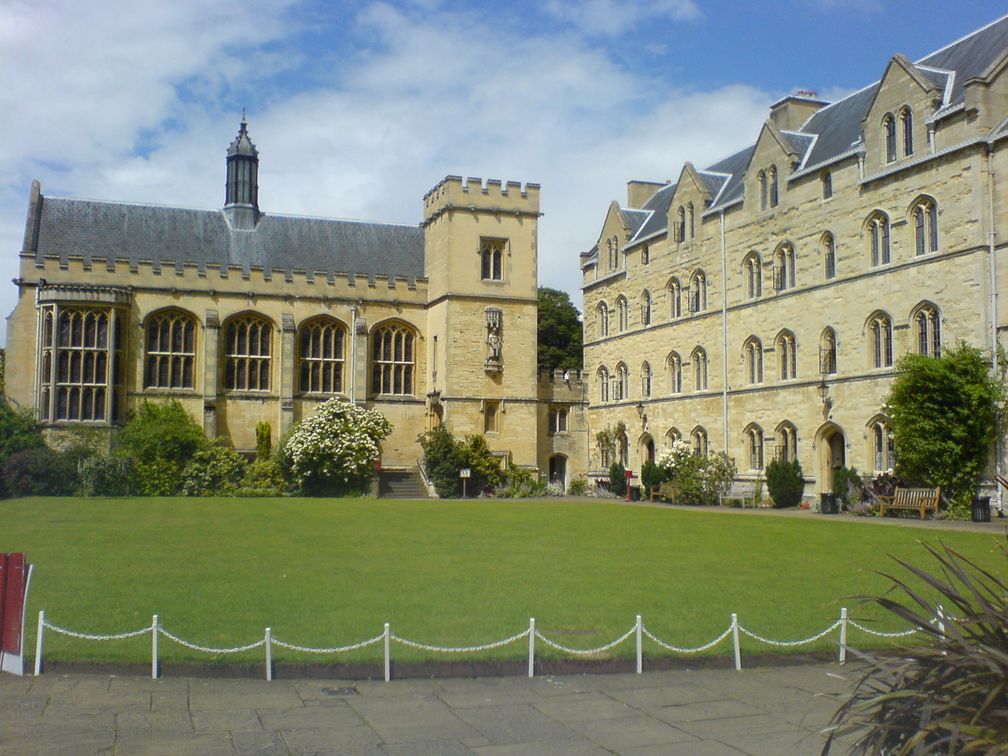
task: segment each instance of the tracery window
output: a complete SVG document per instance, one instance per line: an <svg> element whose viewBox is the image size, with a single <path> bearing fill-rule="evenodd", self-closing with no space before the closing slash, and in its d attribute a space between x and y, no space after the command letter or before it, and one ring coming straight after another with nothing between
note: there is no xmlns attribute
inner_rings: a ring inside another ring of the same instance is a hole
<svg viewBox="0 0 1008 756"><path fill-rule="evenodd" d="M682 436L681 432L675 427L670 427L665 434L665 439L666 449L671 449L675 443L677 441L681 440Z"/></svg>
<svg viewBox="0 0 1008 756"><path fill-rule="evenodd" d="M776 347L781 380L787 380L795 378L797 374L796 344L794 334L786 330L780 333L776 340Z"/></svg>
<svg viewBox="0 0 1008 756"><path fill-rule="evenodd" d="M914 153L913 132L913 123L912 112L909 107L904 107L900 112L900 119L902 127L903 137L903 152L904 156L910 156Z"/></svg>
<svg viewBox="0 0 1008 756"><path fill-rule="evenodd" d="M681 284L677 278L672 278L669 282L666 288L669 300L669 314L670 319L675 319L681 317L682 312L681 307Z"/></svg>
<svg viewBox="0 0 1008 756"><path fill-rule="evenodd" d="M778 175L776 166L771 166L767 173L769 200L769 205L772 209L777 206L779 201L778 186Z"/></svg>
<svg viewBox="0 0 1008 756"><path fill-rule="evenodd" d="M869 319L869 332L872 366L876 368L891 367L893 363L892 350L892 324L890 318L883 313L877 313Z"/></svg>
<svg viewBox="0 0 1008 756"><path fill-rule="evenodd" d="M750 385L763 383L763 351L761 341L755 336L750 336L743 345L743 354L747 372L748 382Z"/></svg>
<svg viewBox="0 0 1008 756"><path fill-rule="evenodd" d="M764 467L763 446L764 442L763 431L757 424L750 424L744 431L748 449L749 465L750 470L762 471Z"/></svg>
<svg viewBox="0 0 1008 756"><path fill-rule="evenodd" d="M889 264L891 259L890 248L890 229L888 216L879 211L869 217L866 226L866 233L868 237L869 250L872 267Z"/></svg>
<svg viewBox="0 0 1008 756"><path fill-rule="evenodd" d="M39 416L42 421L113 422L122 420L123 380L123 314L114 307L82 307L53 304L41 308L42 328L39 349L39 389L38 402Z"/></svg>
<svg viewBox="0 0 1008 756"><path fill-rule="evenodd" d="M629 374L627 366L622 362L617 365L615 377L613 385L613 401L621 401L628 398Z"/></svg>
<svg viewBox="0 0 1008 756"><path fill-rule="evenodd" d="M666 363L669 376L670 394L678 394L682 393L682 364L680 356L677 352L673 351L667 356Z"/></svg>
<svg viewBox="0 0 1008 756"><path fill-rule="evenodd" d="M650 398L652 389L652 371L649 362L643 362L641 369L641 396L646 399Z"/></svg>
<svg viewBox="0 0 1008 756"><path fill-rule="evenodd" d="M789 462L797 460L797 429L790 421L784 421L778 425L776 432L776 447L775 452L778 459Z"/></svg>
<svg viewBox="0 0 1008 756"><path fill-rule="evenodd" d="M691 313L696 313L705 311L707 307L707 287L706 276L702 270L698 270L693 273L690 281L689 304Z"/></svg>
<svg viewBox="0 0 1008 756"><path fill-rule="evenodd" d="M503 265L505 244L505 240L501 239L485 239L481 239L481 276L482 280L494 280L499 281L503 279Z"/></svg>
<svg viewBox="0 0 1008 756"><path fill-rule="evenodd" d="M837 356L836 335L834 331L831 327L826 327L822 333L820 343L820 372L823 376L837 373Z"/></svg>
<svg viewBox="0 0 1008 756"><path fill-rule="evenodd" d="M414 346L416 337L412 329L404 324L392 323L376 328L372 335L372 392L376 395L412 395L415 364Z"/></svg>
<svg viewBox="0 0 1008 756"><path fill-rule="evenodd" d="M708 436L706 430L701 426L696 426L691 433L691 440L694 455L705 458L708 454Z"/></svg>
<svg viewBox="0 0 1008 756"><path fill-rule="evenodd" d="M298 338L299 348L299 390L304 393L320 393L325 394L342 393L344 389L344 377L346 328L333 318L321 317L305 322L300 329Z"/></svg>
<svg viewBox="0 0 1008 756"><path fill-rule="evenodd" d="M930 198L925 197L916 201L911 210L911 216L913 220L914 230L915 254L919 256L938 251L938 228L936 203Z"/></svg>
<svg viewBox="0 0 1008 756"><path fill-rule="evenodd" d="M701 347L697 347L693 352L691 356L691 363L694 381L694 391L701 391L706 390L708 386L707 376L708 370L707 356L705 350Z"/></svg>
<svg viewBox="0 0 1008 756"><path fill-rule="evenodd" d="M891 470L895 467L895 450L892 436L887 419L878 415L869 422L869 436L871 440L871 449L874 468L874 472L879 473Z"/></svg>
<svg viewBox="0 0 1008 756"><path fill-rule="evenodd" d="M941 350L941 337L940 314L936 308L928 303L919 308L913 318L917 344L917 350L919 354L935 357L939 357Z"/></svg>
<svg viewBox="0 0 1008 756"><path fill-rule="evenodd" d="M600 403L605 403L609 401L610 389L609 373L606 367L600 366L596 374L596 376L599 386L599 397Z"/></svg>
<svg viewBox="0 0 1008 756"><path fill-rule="evenodd" d="M821 241L824 269L824 275L827 280L832 279L836 276L836 253L835 240L831 232L827 232L823 234Z"/></svg>
<svg viewBox="0 0 1008 756"><path fill-rule="evenodd" d="M549 424L548 428L550 434L566 433L568 429L568 419L569 409L567 405L552 405L549 410Z"/></svg>
<svg viewBox="0 0 1008 756"><path fill-rule="evenodd" d="M225 363L224 380L224 389L231 391L269 391L271 384L272 324L263 318L253 314L247 314L230 319L225 325L224 359Z"/></svg>
<svg viewBox="0 0 1008 756"><path fill-rule="evenodd" d="M599 303L597 310L599 337L603 338L608 336L609 328L609 309L606 303L604 301Z"/></svg>
<svg viewBox="0 0 1008 756"><path fill-rule="evenodd" d="M172 389L194 389L196 319L189 314L175 310L159 312L148 317L146 326L144 384L145 388Z"/></svg>
<svg viewBox="0 0 1008 756"><path fill-rule="evenodd" d="M628 326L628 304L626 298L621 295L617 299L617 306L618 328L619 332L623 332L627 330Z"/></svg>
<svg viewBox="0 0 1008 756"><path fill-rule="evenodd" d="M789 243L784 243L777 248L774 257L774 278L776 291L782 291L793 288L796 284L796 259L794 247Z"/></svg>
<svg viewBox="0 0 1008 756"><path fill-rule="evenodd" d="M761 297L762 293L762 265L759 255L755 252L751 252L746 258L744 262L744 272L746 280L746 287L747 299L752 300Z"/></svg>
<svg viewBox="0 0 1008 756"><path fill-rule="evenodd" d="M891 163L895 161L897 153L896 136L896 124L895 119L891 113L887 113L883 118L882 122L886 155L886 163Z"/></svg>

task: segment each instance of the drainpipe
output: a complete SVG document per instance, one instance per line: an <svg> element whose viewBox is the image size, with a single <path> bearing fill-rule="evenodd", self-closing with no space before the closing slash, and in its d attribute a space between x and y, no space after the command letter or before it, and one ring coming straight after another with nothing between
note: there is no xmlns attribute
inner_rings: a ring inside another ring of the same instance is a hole
<svg viewBox="0 0 1008 756"><path fill-rule="evenodd" d="M351 314L351 354L350 377L350 396L351 404L356 406L356 369L357 347L357 325L358 307L355 303L350 306Z"/></svg>
<svg viewBox="0 0 1008 756"><path fill-rule="evenodd" d="M728 443L728 346L727 305L727 277L728 269L726 245L725 213L723 209L719 212L720 228L720 237L722 264L722 288L723 292L722 303L722 407L723 451L727 454L729 450Z"/></svg>
<svg viewBox="0 0 1008 756"><path fill-rule="evenodd" d="M996 379L999 375L999 362L997 333L998 319L998 299L996 253L996 225L994 196L993 143L987 142L986 160L987 164L987 181L989 226L988 231L990 290L990 332L992 355L992 368ZM1001 476L1001 451L1000 436L996 432L994 449L996 478L995 482L996 504L999 514L1003 517L1003 494L1002 487L997 479Z"/></svg>

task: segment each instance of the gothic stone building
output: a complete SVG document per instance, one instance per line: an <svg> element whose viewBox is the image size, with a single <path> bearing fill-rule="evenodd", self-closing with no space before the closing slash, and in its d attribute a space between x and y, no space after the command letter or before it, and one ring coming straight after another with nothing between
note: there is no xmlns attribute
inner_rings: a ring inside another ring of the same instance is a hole
<svg viewBox="0 0 1008 756"><path fill-rule="evenodd" d="M258 202L258 153L243 122L227 154L226 204L222 210L209 211L49 197L33 182L20 261L19 300L8 320L6 395L13 404L33 408L51 435L76 425L114 430L139 401L177 398L211 437L227 437L237 450L254 449L256 423L268 420L275 440L325 399L335 396L381 411L396 428L383 447L383 469L415 470L420 452L417 435L442 422L456 435L483 433L492 451L563 480L584 472L585 439L580 374L569 380L536 376L538 185L447 177L423 197L423 223L407 226L276 215L261 212Z"/></svg>
<svg viewBox="0 0 1008 756"><path fill-rule="evenodd" d="M891 469L894 459L883 405L899 355L911 351L933 354L959 339L990 350L1007 323L997 308L997 293L1005 286L1008 168L1008 16L916 62L894 55L876 82L832 104L803 92L776 102L754 143L703 169L686 162L674 183L629 182L626 206L611 204L595 247L582 255L586 373L589 377L590 428L626 426L618 450L627 466L635 469L677 438L689 439L698 453L722 448L737 460L741 478L754 479L774 455L801 460L809 494L830 489L832 472L842 464L869 473ZM608 461L593 447L589 467L602 470Z"/></svg>

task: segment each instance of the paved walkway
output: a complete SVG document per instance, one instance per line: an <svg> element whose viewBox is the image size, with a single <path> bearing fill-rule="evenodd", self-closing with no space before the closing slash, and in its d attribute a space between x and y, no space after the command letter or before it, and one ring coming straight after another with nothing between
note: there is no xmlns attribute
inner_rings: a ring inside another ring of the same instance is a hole
<svg viewBox="0 0 1008 756"><path fill-rule="evenodd" d="M711 669L561 677L375 681L194 679L45 674L37 678L0 675L0 753L5 754L366 754L740 754L818 754L824 741L821 731L858 674L851 666L820 663L742 671Z"/></svg>

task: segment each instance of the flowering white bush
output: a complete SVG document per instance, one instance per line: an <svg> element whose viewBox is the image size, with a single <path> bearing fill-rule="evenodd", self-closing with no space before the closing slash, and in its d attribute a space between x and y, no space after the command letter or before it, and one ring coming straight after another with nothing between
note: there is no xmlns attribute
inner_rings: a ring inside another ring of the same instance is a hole
<svg viewBox="0 0 1008 756"><path fill-rule="evenodd" d="M675 472L677 468L681 468L684 462L687 462L693 454L693 449L691 443L687 440L681 438L674 441L671 448L659 454L654 463L667 474L671 474Z"/></svg>
<svg viewBox="0 0 1008 756"><path fill-rule="evenodd" d="M302 494L333 494L354 490L363 491L374 475L374 463L379 460L381 452L380 442L390 435L393 426L379 411L360 408L338 398L333 398L320 405L313 415L294 426L287 438L283 452L293 483Z"/></svg>

